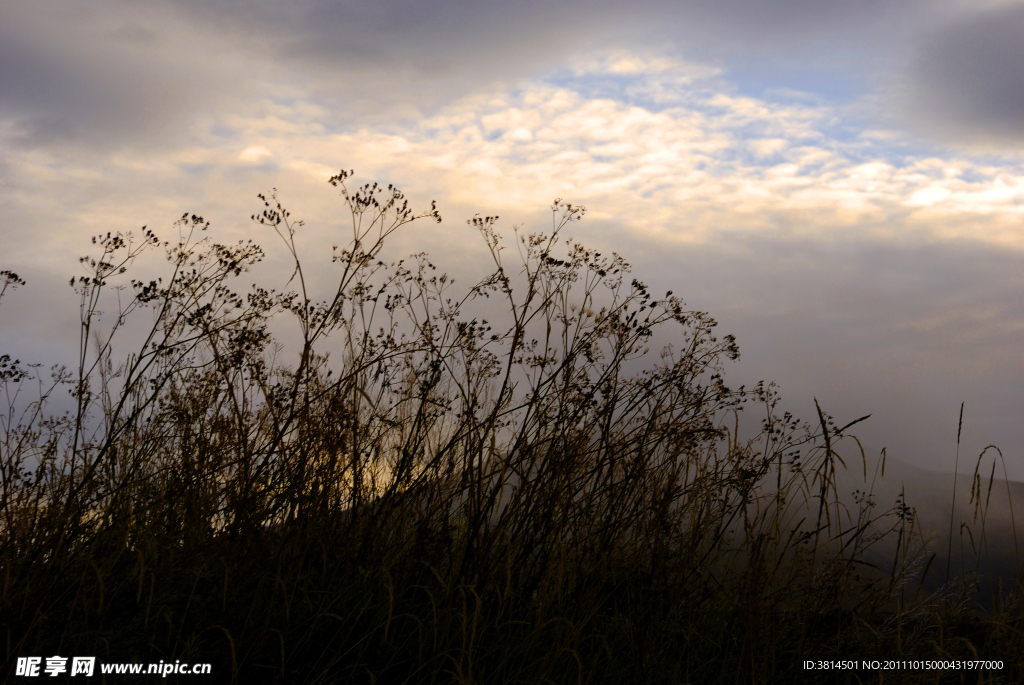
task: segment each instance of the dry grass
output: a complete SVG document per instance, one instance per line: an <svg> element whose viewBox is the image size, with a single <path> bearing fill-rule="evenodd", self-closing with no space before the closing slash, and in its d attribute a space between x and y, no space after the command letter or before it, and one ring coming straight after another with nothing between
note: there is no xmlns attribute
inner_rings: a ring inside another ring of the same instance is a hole
<svg viewBox="0 0 1024 685"><path fill-rule="evenodd" d="M177 241L102 235L74 286L81 298L82 332L78 368L54 370L51 380L5 359L0 369L8 401L1 432L0 617L9 675L15 656L71 653L112 661L211 661L219 680L245 682L680 683L813 681L802 660L1004 658L1005 670L979 674L985 683L1021 680L1020 588L999 610L978 620L968 596L908 596L907 584L927 561L906 502L881 510L867 491L852 508L840 500L835 475L847 467L871 476L857 443L821 409L810 425L780 411L773 386L731 389L723 383L722 363L739 355L732 336L715 337L715 321L672 296L654 297L618 255L604 256L563 238L564 228L585 210L556 200L549 234L516 235L505 252L492 217L472 219L495 261L492 275L462 293L422 255L389 266L379 256L387 238L405 223L439 218L435 209L414 215L396 189L372 185L349 191L345 172L333 178L352 216L349 244L334 253L338 286L324 298L310 293L293 237L299 226L272 195L254 219L279 235L294 261L293 292L237 288L238 277L263 256L256 244L220 245L198 238L208 226L200 216L183 216ZM169 271L162 279L132 277L132 262L149 248L166 250ZM286 350L270 336L271 317L292 317L301 333L298 349ZM979 672L905 673L891 674L901 682L976 682ZM111 341L128 325L137 335L144 319L149 327L136 353L115 358ZM886 541L896 542L892 569L869 566L864 554ZM877 672L829 672L829 682L877 681ZM73 412L52 412L54 394L67 388L75 399ZM762 422L756 437L739 438L740 412ZM647 350L662 329L675 343L658 355ZM107 330L100 331L96 312L121 305ZM5 271L4 289L21 281Z"/></svg>

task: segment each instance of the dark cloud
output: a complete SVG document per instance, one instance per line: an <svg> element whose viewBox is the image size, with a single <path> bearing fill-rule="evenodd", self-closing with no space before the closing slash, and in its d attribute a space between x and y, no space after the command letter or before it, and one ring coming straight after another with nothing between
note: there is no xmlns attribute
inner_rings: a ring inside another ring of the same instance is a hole
<svg viewBox="0 0 1024 685"><path fill-rule="evenodd" d="M55 147L74 142L76 138L76 129L74 125L68 118L43 114L39 116L15 120L9 141L15 148L30 149L42 147Z"/></svg>
<svg viewBox="0 0 1024 685"><path fill-rule="evenodd" d="M962 454L975 459L987 444L997 444L1004 452L1011 477L1024 481L1024 424L1018 419L1024 409L1024 360L1020 348L1020 332L1024 327L1024 255L1020 251L964 241L933 243L914 240L860 240L839 234L794 240L762 238L746 234L736 242L678 249L633 238L627 255L636 266L633 272L659 292L670 289L685 297L690 306L711 312L720 323L720 332L736 334L742 360L725 374L731 384L751 384L760 379L779 381L785 408L806 419L815 417L814 398L842 422L873 414L856 432L871 457L885 447L889 456L930 470L953 470L959 405L966 402ZM621 234L609 226L607 242L621 246Z"/></svg>
<svg viewBox="0 0 1024 685"><path fill-rule="evenodd" d="M156 15L124 10L119 3L104 2L86 3L71 1L64 3L10 3L0 26L0 117L8 122L10 144L20 147L65 147L73 145L88 149L159 147L180 142L179 134L187 130L197 117L210 112L239 92L230 60L218 60L218 46L198 31L190 33Z"/></svg>
<svg viewBox="0 0 1024 685"><path fill-rule="evenodd" d="M248 36L289 48L294 53L327 57L357 53L381 59L418 56L423 46L430 46L435 58L474 56L487 62L488 52L507 54L512 47L522 57L587 43L589 31L612 34L668 28L692 38L705 35L712 29L714 41L737 41L732 47L756 47L792 45L794 37L810 41L820 37L872 31L906 21L924 4L918 0L896 3L885 0L788 0L780 3L760 0L641 0L629 4L611 0L597 0L592 2L527 0L511 3L481 3L464 0L417 0L349 1L309 0L287 3L254 3L237 0L181 0L171 3L176 8L235 36ZM551 38L550 43L529 39Z"/></svg>
<svg viewBox="0 0 1024 685"><path fill-rule="evenodd" d="M909 119L930 132L958 142L998 145L1003 144L1024 145L1024 5L1014 4L960 17L945 26L923 42L911 68L911 81L903 104Z"/></svg>
<svg viewBox="0 0 1024 685"><path fill-rule="evenodd" d="M193 22L213 25L231 39L316 73L318 83L346 86L347 101L368 99L375 106L402 99L428 106L435 100L447 100L492 81L526 76L545 66L561 66L565 56L595 48L669 46L693 58L722 61L754 55L767 59L818 54L817 65L828 63L839 50L859 52L861 58L879 53L893 33L907 30L912 17L920 19L922 0L894 3L887 0L789 0L781 3L758 0L640 0L628 4L615 0L577 1L522 0L512 3L485 3L445 0L338 2L307 0L288 3L243 3L238 0L182 0L172 5Z"/></svg>

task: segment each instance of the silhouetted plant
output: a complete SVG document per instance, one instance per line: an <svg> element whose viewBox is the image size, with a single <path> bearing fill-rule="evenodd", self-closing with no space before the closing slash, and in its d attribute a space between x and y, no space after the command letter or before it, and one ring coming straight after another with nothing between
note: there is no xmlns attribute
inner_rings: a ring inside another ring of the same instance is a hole
<svg viewBox="0 0 1024 685"><path fill-rule="evenodd" d="M513 232L518 261L506 264L496 216L471 218L495 265L492 274L459 294L423 253L389 265L380 257L387 239L406 223L440 217L435 206L416 214L398 189L372 184L349 190L351 171L332 177L351 215L351 234L332 253L337 285L324 296L310 291L294 236L301 227L272 192L252 219L275 232L292 260L291 291L239 286L237 279L264 256L252 241L223 246L202 237L210 226L200 215L182 215L174 241L109 233L93 240L98 255L81 259L87 273L70 282L80 298L81 336L76 369L54 368L48 380L3 356L0 375L9 405L2 424L0 562L5 580L0 610L8 657L61 650L112 661L209 661L220 678L290 682L784 682L811 677L800 666L803 658L949 657L967 653L969 643L949 627L964 619L968 607L903 601L901 591L924 560L911 509L902 500L879 514L868 485L852 511L840 501L835 479L847 430L819 408L814 426L779 411L775 386L729 389L722 365L740 354L733 336L715 337L716 321L671 294L655 297L619 254L603 255L563 236L586 209L556 200L549 234ZM881 540L896 537L899 556L890 573L869 567L863 554ZM140 254L156 248L166 253L168 274L136 279L129 274ZM300 332L298 349L289 351L270 333L273 318L292 318ZM126 327L143 340L133 354L116 358L112 341ZM738 415L756 408L764 413L758 435L741 440ZM972 632L971 638L1020 647L1019 631ZM76 404L69 414L51 414L52 395L67 387ZM100 330L99 313L113 289L117 302L107 330ZM653 356L648 350L663 329L674 343ZM24 282L5 270L1 292ZM33 379L39 386L33 402L21 396Z"/></svg>

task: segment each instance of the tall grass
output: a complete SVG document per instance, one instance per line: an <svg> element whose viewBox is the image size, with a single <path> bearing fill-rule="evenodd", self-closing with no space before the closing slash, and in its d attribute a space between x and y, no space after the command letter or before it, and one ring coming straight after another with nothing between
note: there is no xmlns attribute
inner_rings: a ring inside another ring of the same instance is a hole
<svg viewBox="0 0 1024 685"><path fill-rule="evenodd" d="M3 586L0 613L8 675L18 655L95 654L101 661L208 662L223 682L566 683L791 682L818 678L801 666L804 659L1004 658L1006 670L981 675L987 683L1021 679L1020 589L998 614L972 623L968 595L908 598L907 587L928 561L908 503L879 507L870 493L871 468L855 440L822 409L809 425L782 411L773 385L729 389L722 366L739 355L734 338L715 334L716 321L670 294L654 296L619 255L600 254L564 237L585 209L555 200L551 231L499 237L496 216L471 219L494 261L492 274L461 292L423 254L389 265L381 256L389 236L410 222L441 221L435 207L415 214L399 190L374 184L350 190L350 172L332 177L351 219L346 245L332 252L337 282L328 293L312 293L294 237L301 228L273 193L253 219L285 247L293 268L288 292L243 285L242 275L264 255L254 242L221 245L202 237L209 225L196 214L181 217L176 240L162 241L153 233L100 235L73 286L81 301L78 365L44 374L4 358L0 372L8 407L0 426L0 564ZM849 466L867 484L852 507L840 498L836 474ZM135 276L136 260L152 249L167 254L165 274ZM864 561L868 550L895 540L895 563L884 569ZM282 318L293 320L299 343L287 348L271 335ZM113 344L126 329L143 341L132 354L117 355ZM876 680L876 672L827 673L828 681ZM761 430L741 438L739 417L753 415ZM69 412L52 409L64 390L74 399ZM946 673L946 677L976 681L978 672ZM4 289L23 282L6 271ZM650 351L666 335L673 345Z"/></svg>

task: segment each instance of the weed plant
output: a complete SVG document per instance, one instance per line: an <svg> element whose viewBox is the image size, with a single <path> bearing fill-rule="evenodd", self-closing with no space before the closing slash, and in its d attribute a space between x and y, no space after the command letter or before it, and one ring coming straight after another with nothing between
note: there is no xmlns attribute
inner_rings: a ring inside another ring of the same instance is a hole
<svg viewBox="0 0 1024 685"><path fill-rule="evenodd" d="M654 296L619 255L604 256L563 236L585 209L555 200L550 233L516 233L508 246L496 232L497 216L471 219L494 261L493 273L463 293L422 254L390 265L380 257L387 239L406 223L441 219L435 207L415 214L399 190L374 184L350 190L350 171L331 178L352 218L346 245L333 251L337 285L325 296L310 292L294 237L301 226L271 193L253 219L288 250L293 270L288 292L238 284L264 252L252 241L224 246L204 237L208 224L201 216L183 215L176 240L162 241L152 232L101 235L72 285L80 298L81 334L76 367L43 372L3 357L0 376L8 405L0 426L0 617L8 678L18 655L96 655L100 662L211 662L217 681L303 683L749 683L829 681L1018 682L1022 679L1020 590L997 612L978 620L967 594L911 598L906 589L928 559L907 502L878 508L868 486L852 508L840 501L835 475L849 464L870 485L868 463L855 440L822 409L810 424L781 411L774 385L729 389L722 366L739 355L732 336L715 337L715 320L672 295ZM929 672L805 671L805 659L946 659L1002 658L1005 670ZM167 273L137 278L132 265L149 249L166 252ZM897 542L891 570L870 565L864 554L885 539ZM271 335L273 318L294 320L299 344L289 349ZM144 339L133 354L116 356L113 343L127 328ZM757 436L740 438L740 414L760 417ZM74 401L68 412L51 409L65 390ZM1 295L24 281L4 271ZM650 353L657 335L671 336L672 346ZM116 313L101 330L100 309Z"/></svg>

